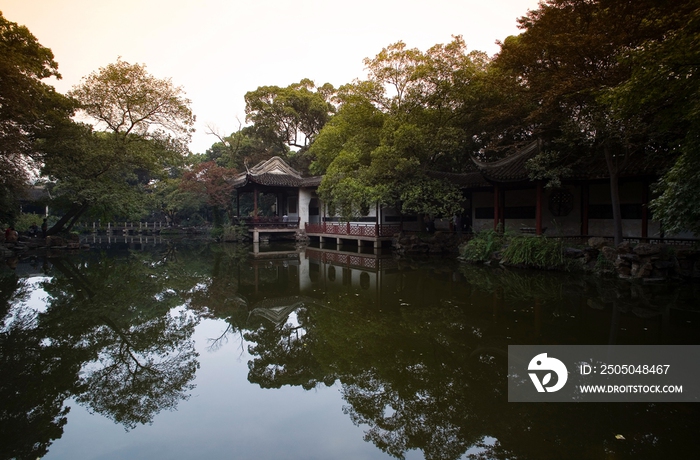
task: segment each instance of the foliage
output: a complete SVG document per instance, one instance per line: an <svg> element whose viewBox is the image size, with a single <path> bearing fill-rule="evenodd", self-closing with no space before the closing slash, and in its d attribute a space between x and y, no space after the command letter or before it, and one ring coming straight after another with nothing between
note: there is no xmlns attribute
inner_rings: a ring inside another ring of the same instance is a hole
<svg viewBox="0 0 700 460"><path fill-rule="evenodd" d="M190 109L191 101L184 96L184 89L172 85L171 79L159 79L147 73L145 65L131 64L120 59L115 63L111 63L86 77L68 94L79 102L81 111L97 123L97 128L103 128L120 136L125 142L131 133L146 139L166 139L174 142L183 153L191 135L195 118Z"/></svg>
<svg viewBox="0 0 700 460"><path fill-rule="evenodd" d="M16 218L14 227L19 233L27 232L32 225L35 225L40 228L44 218L44 216L42 215L26 213L22 213Z"/></svg>
<svg viewBox="0 0 700 460"><path fill-rule="evenodd" d="M104 128L105 132L95 133L90 126L73 123L64 124L60 133L48 140L43 147L54 153L54 158L44 166L43 173L56 182L56 191L62 198L67 212L49 231L50 235L65 229L69 230L81 215L91 208L99 215L106 216L137 217L146 207L145 186L153 176L164 174L171 167L181 162L193 128L194 118L182 88L173 86L169 79L158 79L147 73L144 66L119 60L84 78L69 94L79 102L81 113L94 121L97 128Z"/></svg>
<svg viewBox="0 0 700 460"><path fill-rule="evenodd" d="M700 44L697 39L700 29L700 10L695 2L683 2L683 7L662 18L660 22L669 30L662 38L649 40L642 46L630 51L624 60L632 67L632 75L625 83L611 90L608 95L608 102L624 117L636 116L641 119L649 133L649 145L647 149L651 155L670 157L672 166L656 185L657 199L653 200L651 206L655 219L660 221L667 232L695 231L700 233L700 218L697 201L700 184L698 152L700 129L700 84L697 77L700 67Z"/></svg>
<svg viewBox="0 0 700 460"><path fill-rule="evenodd" d="M522 106L529 107L526 116L519 122L505 106L498 109L507 118L530 131L531 136L546 141L542 150L546 155L533 160L533 178L545 178L541 171L550 171L554 168L587 168L605 164L611 181L611 199L615 224L615 240L618 244L623 236L619 200L618 178L628 165L631 157L641 155L649 141L649 131L637 115L631 112L624 116L608 100L609 91L628 81L632 75L632 66L625 57L631 50L640 49L651 40L663 39L685 13L693 9L692 2L673 3L650 0L632 1L604 0L547 0L518 21L522 34L505 40L495 61L496 76L510 81L511 90L519 96L515 109L519 114ZM504 105L513 103L504 99Z"/></svg>
<svg viewBox="0 0 700 460"><path fill-rule="evenodd" d="M173 224L179 224L182 220L191 216L197 212L205 204L205 198L200 194L183 189L181 178L167 178L156 181L150 185L149 208L163 212Z"/></svg>
<svg viewBox="0 0 700 460"><path fill-rule="evenodd" d="M465 244L460 247L460 256L464 259L471 262L482 262L489 261L493 253L501 250L504 243L505 237L502 232L493 230L486 230L475 233L472 238Z"/></svg>
<svg viewBox="0 0 700 460"><path fill-rule="evenodd" d="M51 153L43 165L42 174L48 179L54 200L51 207L65 211L62 217L50 230L51 234L64 229L69 230L76 221L89 210L93 218L108 220L115 217L138 219L148 207L147 198L148 183L155 177L164 174L165 167L178 159L177 153L161 141L132 135L124 142L113 133L95 132L87 125L68 124L42 144L42 148Z"/></svg>
<svg viewBox="0 0 700 460"><path fill-rule="evenodd" d="M228 242L237 242L245 240L250 238L247 226L243 223L239 223L238 225L225 225L222 232L221 237L221 241Z"/></svg>
<svg viewBox="0 0 700 460"><path fill-rule="evenodd" d="M309 146L334 111L334 106L329 102L335 90L328 82L318 88L310 79L303 79L298 83L292 84L285 88L274 86L262 86L245 94L246 110L246 121L253 123L253 130L258 138L279 146L286 146L304 149Z"/></svg>
<svg viewBox="0 0 700 460"><path fill-rule="evenodd" d="M566 263L563 252L564 244L561 239L527 235L516 235L496 230L484 230L474 234L472 238L460 247L460 255L462 259L472 262L485 262L491 260L492 254L500 251L502 261L510 265L521 265L529 267L544 269L551 269L563 267Z"/></svg>
<svg viewBox="0 0 700 460"><path fill-rule="evenodd" d="M326 175L318 191L321 198L345 217L350 217L377 203L398 208L402 212L450 216L461 211L463 199L458 189L447 182L433 179L430 171L461 171L469 155L464 127L466 118L465 99L471 90L470 84L484 71L486 59L481 53L467 53L462 37L455 37L448 45L436 45L425 52L409 48L401 41L384 48L375 58L364 60L368 70L368 80L342 86L338 91L337 99L340 104L338 112L322 130L308 152L314 159L311 168L314 173Z"/></svg>
<svg viewBox="0 0 700 460"><path fill-rule="evenodd" d="M17 201L30 178L31 173L42 161L42 152L36 148L34 142L43 137L57 125L64 122L73 114L73 104L69 99L55 91L53 87L42 81L50 77L61 78L56 61L51 50L41 45L28 29L8 20L0 12L0 221L10 221Z"/></svg>
<svg viewBox="0 0 700 460"><path fill-rule="evenodd" d="M191 171L187 171L183 176L181 184L182 189L197 194L206 199L207 204L215 210L221 208L227 211L230 218L233 216L233 193L235 189L231 182L231 180L236 173L233 169L220 167L214 162L207 162L196 165Z"/></svg>
<svg viewBox="0 0 700 460"><path fill-rule="evenodd" d="M276 156L280 156L293 165L297 156L291 153L289 147L285 144L281 144L272 140L258 136L255 125L244 127L228 136L221 136L212 132L220 141L215 143L202 155L198 155L196 160L194 157L192 163L214 161L220 166L239 170L243 170L247 166L252 166Z"/></svg>
<svg viewBox="0 0 700 460"><path fill-rule="evenodd" d="M700 156L697 149L692 149L687 146L682 155L664 177L659 180L657 190L661 195L650 204L654 217L660 221L665 231L669 233L679 233L685 231L693 231L696 235L700 234L700 181L698 177L698 172L700 168Z"/></svg>
<svg viewBox="0 0 700 460"><path fill-rule="evenodd" d="M502 253L503 260L509 264L545 269L561 268L565 263L563 251L564 247L561 239L536 236L521 235L508 238L507 244Z"/></svg>

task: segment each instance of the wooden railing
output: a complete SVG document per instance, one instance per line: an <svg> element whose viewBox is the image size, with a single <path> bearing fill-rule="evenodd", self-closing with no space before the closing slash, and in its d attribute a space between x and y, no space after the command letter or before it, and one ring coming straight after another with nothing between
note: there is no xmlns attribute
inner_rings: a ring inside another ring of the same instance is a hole
<svg viewBox="0 0 700 460"><path fill-rule="evenodd" d="M396 268L397 262L391 257L378 257L375 255L366 255L353 253L337 252L330 252L308 247L305 251L306 257L311 260L314 260L334 265L343 265L354 268L374 270L385 268Z"/></svg>
<svg viewBox="0 0 700 460"><path fill-rule="evenodd" d="M305 227L307 233L331 235L341 235L363 237L388 237L400 232L400 225L394 224L361 223L341 222L325 222L323 223L307 223Z"/></svg>
<svg viewBox="0 0 700 460"><path fill-rule="evenodd" d="M299 228L300 218L291 219L287 217L244 217L242 218L238 218L234 224L239 224L241 223L249 227L254 228Z"/></svg>

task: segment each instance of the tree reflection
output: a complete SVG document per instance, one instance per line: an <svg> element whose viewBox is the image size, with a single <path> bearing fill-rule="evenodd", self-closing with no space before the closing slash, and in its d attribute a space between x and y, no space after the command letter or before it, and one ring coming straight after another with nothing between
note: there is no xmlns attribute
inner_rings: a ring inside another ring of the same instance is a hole
<svg viewBox="0 0 700 460"><path fill-rule="evenodd" d="M37 458L45 454L52 440L61 437L68 409L63 407L66 399L72 397L92 411L108 417L130 429L139 424L150 423L159 411L174 409L181 400L188 398L198 364L192 336L198 317L178 308L183 302L181 294L198 282L174 257L172 250L156 253L133 253L120 257L91 253L72 257L52 259L51 278L41 283L48 296L45 311L38 312L22 303L23 283L16 278L12 287L12 276L2 276L4 314L0 336L0 354L3 377L0 381L0 395L4 402L0 411L1 433L8 441L2 443L2 458Z"/></svg>
<svg viewBox="0 0 700 460"><path fill-rule="evenodd" d="M0 398L0 458L39 458L45 455L52 441L62 436L68 410L62 406L64 401L70 394L81 364L68 359L61 359L64 348L48 346L36 327L36 314L20 304L28 296L28 282L7 271L0 271L0 308L4 313L0 327Z"/></svg>
<svg viewBox="0 0 700 460"><path fill-rule="evenodd" d="M416 270L412 268L386 276L379 301L364 297L352 287L328 289L321 300L299 306L285 323L262 320L250 324L245 338L252 342L249 380L267 388L294 384L309 389L321 382L329 384L339 380L346 405L343 410L356 425L365 427L365 439L393 457L404 458L409 450L420 450L427 459L457 459L469 452L470 458L528 459L567 458L654 458L663 452L680 459L689 456L695 435L692 422L700 413L694 406L661 404L516 404L507 402L507 344L540 343L606 343L609 324L614 324L614 306L607 306L608 322L600 322L600 314L591 304L607 304L610 298L628 306L631 317L640 313L632 310L659 311L680 302L669 288L649 288L604 282L578 277L468 268L449 273L444 270ZM615 438L617 433L625 435L625 443Z"/></svg>
<svg viewBox="0 0 700 460"><path fill-rule="evenodd" d="M58 259L54 261L55 276L43 285L51 299L47 310L39 319L52 325L52 341L70 343L75 351L83 356L83 373L76 387L78 401L87 405L92 410L109 417L128 428L144 423L149 423L159 411L176 407L178 401L186 398L198 365L191 336L197 321L193 315L171 312L183 302L178 293L189 288L194 280L185 275L177 276L179 267L173 253L167 251L160 254L132 254L121 259L103 255L86 259Z"/></svg>

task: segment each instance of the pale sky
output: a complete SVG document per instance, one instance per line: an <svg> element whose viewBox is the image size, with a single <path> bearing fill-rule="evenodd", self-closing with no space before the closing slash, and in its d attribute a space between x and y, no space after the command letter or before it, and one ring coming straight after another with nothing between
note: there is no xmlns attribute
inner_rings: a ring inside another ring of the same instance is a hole
<svg viewBox="0 0 700 460"><path fill-rule="evenodd" d="M1 0L0 9L6 19L28 27L42 45L53 51L63 79L53 84L63 94L80 82L81 78L121 57L125 62L145 64L150 73L159 78L171 78L174 84L184 88L197 118L196 130L189 148L195 153L202 153L217 140L205 133L207 124L215 126L221 134L227 135L238 129L237 118L245 124L244 94L263 85L287 86L308 77L319 85L328 82L336 87L366 76L362 59L375 56L383 48L402 39L408 47L426 50L437 43L450 43L452 35L463 35L469 49L495 54L499 49L495 42L518 33L516 20L538 6L538 0L356 0L345 2L326 0L118 0Z"/></svg>

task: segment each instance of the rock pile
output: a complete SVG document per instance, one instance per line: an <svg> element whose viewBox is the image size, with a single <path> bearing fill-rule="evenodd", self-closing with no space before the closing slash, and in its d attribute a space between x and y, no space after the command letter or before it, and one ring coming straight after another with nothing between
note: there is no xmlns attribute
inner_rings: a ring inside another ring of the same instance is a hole
<svg viewBox="0 0 700 460"><path fill-rule="evenodd" d="M606 239L597 237L588 239L588 246L583 249L567 249L565 253L566 257L579 260L585 270L613 274L625 279L640 279L648 281L664 280L671 278L700 278L700 251L687 247L682 246L676 247L667 245L642 243L635 245L625 242L616 247Z"/></svg>

